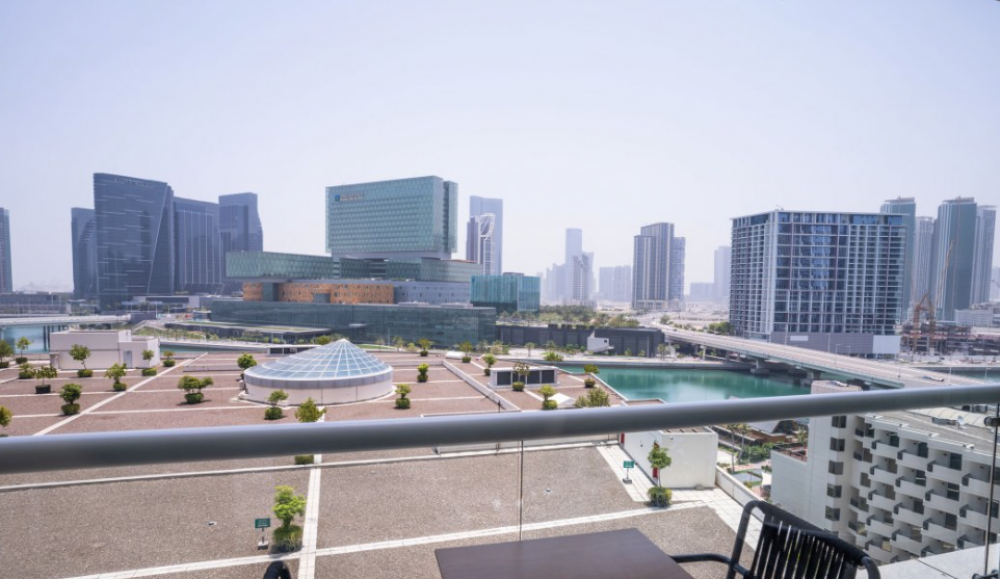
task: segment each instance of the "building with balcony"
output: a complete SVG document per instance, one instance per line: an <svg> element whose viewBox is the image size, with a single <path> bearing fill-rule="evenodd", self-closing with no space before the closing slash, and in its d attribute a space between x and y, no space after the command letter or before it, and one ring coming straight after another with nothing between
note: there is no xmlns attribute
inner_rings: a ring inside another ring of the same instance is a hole
<svg viewBox="0 0 1000 579"><path fill-rule="evenodd" d="M783 508L866 549L881 564L982 545L989 517L993 517L993 542L998 524L996 503L989 508L989 482L994 450L990 429L983 428L983 415L944 409L826 417L810 420L808 459L803 461L773 452L771 456L773 470L772 501ZM813 395L857 390L851 387L825 382L813 382Z"/></svg>
<svg viewBox="0 0 1000 579"><path fill-rule="evenodd" d="M906 239L906 229L901 215L815 212L796 212L778 210L734 219L732 227L732 272L729 320L736 336L837 353L841 351L865 355L893 355L899 351L900 339L896 334L896 321L901 305Z"/></svg>

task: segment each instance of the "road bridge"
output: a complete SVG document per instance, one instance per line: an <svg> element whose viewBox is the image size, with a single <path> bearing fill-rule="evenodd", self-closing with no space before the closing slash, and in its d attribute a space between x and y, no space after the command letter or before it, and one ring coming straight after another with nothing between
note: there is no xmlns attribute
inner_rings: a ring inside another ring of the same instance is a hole
<svg viewBox="0 0 1000 579"><path fill-rule="evenodd" d="M684 330L666 327L665 334L668 341L692 344L736 354L755 361L760 365L768 362L784 364L794 368L812 372L817 378L819 373L833 374L862 381L867 385L897 388L913 388L949 385L980 385L984 381L973 378L942 373L912 367L899 363L888 363L834 353L813 350L793 346Z"/></svg>

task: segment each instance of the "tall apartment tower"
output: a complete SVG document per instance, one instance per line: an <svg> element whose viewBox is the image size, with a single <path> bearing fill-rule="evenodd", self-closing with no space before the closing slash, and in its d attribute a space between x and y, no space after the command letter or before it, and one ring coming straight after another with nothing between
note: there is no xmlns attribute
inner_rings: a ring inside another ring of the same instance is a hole
<svg viewBox="0 0 1000 579"><path fill-rule="evenodd" d="M919 304L925 295L929 295L932 290L931 280L932 270L932 261L934 250L934 242L935 218L921 216L916 219L916 233L911 271L913 283L912 282L911 304Z"/></svg>
<svg viewBox="0 0 1000 579"><path fill-rule="evenodd" d="M173 190L167 183L110 174L94 173L94 205L97 240L97 286L100 305L105 308L115 308L135 296L172 294L174 290L175 262Z"/></svg>
<svg viewBox="0 0 1000 579"><path fill-rule="evenodd" d="M10 221L9 211L0 207L0 293L8 293L13 292L11 246Z"/></svg>
<svg viewBox="0 0 1000 579"><path fill-rule="evenodd" d="M381 259L394 258L430 258L448 260L457 248L457 216L458 184L433 176L326 187L326 220L327 250L332 256Z"/></svg>
<svg viewBox="0 0 1000 579"><path fill-rule="evenodd" d="M714 276L713 291L715 300L720 303L728 303L731 274L731 262L732 254L730 246L725 245L717 248L714 253Z"/></svg>
<svg viewBox="0 0 1000 579"><path fill-rule="evenodd" d="M973 198L959 198L942 202L939 207L935 230L934 255L932 259L931 292L939 320L954 321L955 310L963 310L969 307L972 295L973 265L976 241L977 205Z"/></svg>
<svg viewBox="0 0 1000 579"><path fill-rule="evenodd" d="M600 293L603 300L614 302L628 302L631 298L631 292L632 286L630 266L611 266L600 268Z"/></svg>
<svg viewBox="0 0 1000 579"><path fill-rule="evenodd" d="M482 265L481 275L501 275L500 267L497 261L496 224L496 216L490 212L470 217L467 229L466 260Z"/></svg>
<svg viewBox="0 0 1000 579"><path fill-rule="evenodd" d="M223 277L223 291L228 294L242 289L242 282L226 277L225 266L227 253L236 252L263 251L263 230L258 208L258 197L254 192L219 195L219 218L221 273Z"/></svg>
<svg viewBox="0 0 1000 579"><path fill-rule="evenodd" d="M732 275L729 319L735 335L824 351L872 355L891 355L899 352L900 339L894 332L902 291L902 262L905 250L906 229L901 215L871 213L796 212L778 210L734 219L732 229Z"/></svg>
<svg viewBox="0 0 1000 579"><path fill-rule="evenodd" d="M222 282L222 269L224 265L222 258L220 228L220 204L176 197L174 201L175 215L175 290L192 293L218 293Z"/></svg>
<svg viewBox="0 0 1000 579"><path fill-rule="evenodd" d="M674 225L669 223L658 223L641 227L639 235L634 237L633 258L633 277L632 308L636 310L664 310L668 308L671 295L670 277L672 272L671 259L674 254L672 246L674 242Z"/></svg>
<svg viewBox="0 0 1000 579"><path fill-rule="evenodd" d="M470 196L470 210L469 233L471 234L474 220L478 222L478 217L486 215L492 215L492 232L489 250L492 254L492 263L489 271L484 267L483 273L487 275L500 275L503 271L503 200L476 196ZM470 252L471 248L467 242L466 260L481 263L475 258L476 252Z"/></svg>
<svg viewBox="0 0 1000 579"><path fill-rule="evenodd" d="M569 303L573 305L589 305L592 303L591 298L591 288L593 276L592 269L592 254L587 253L583 253L574 257L572 262L566 265L570 268L570 274L571 292L569 296Z"/></svg>
<svg viewBox="0 0 1000 579"><path fill-rule="evenodd" d="M685 267L686 239L682 237L676 237L671 245L670 269L669 280L669 302L672 309L682 310L685 299Z"/></svg>
<svg viewBox="0 0 1000 579"><path fill-rule="evenodd" d="M894 200L886 200L881 207L881 214L898 214L903 216L903 224L907 228L903 275L903 289L899 319L904 318L908 305L912 303L913 286L913 275L912 271L917 231L916 230L916 203L914 198L904 198L900 197Z"/></svg>
<svg viewBox="0 0 1000 579"><path fill-rule="evenodd" d="M582 241L583 233L581 229L571 228L567 228L565 234L565 259L564 263L568 264L572 263L573 258L583 254Z"/></svg>
<svg viewBox="0 0 1000 579"><path fill-rule="evenodd" d="M996 223L996 206L979 206L977 210L974 251L973 256L973 271L971 305L981 304L990 301L993 257Z"/></svg>
<svg viewBox="0 0 1000 579"><path fill-rule="evenodd" d="M95 210L87 208L71 208L71 226L74 290L74 298L84 300L92 300L97 298L97 258L96 225Z"/></svg>

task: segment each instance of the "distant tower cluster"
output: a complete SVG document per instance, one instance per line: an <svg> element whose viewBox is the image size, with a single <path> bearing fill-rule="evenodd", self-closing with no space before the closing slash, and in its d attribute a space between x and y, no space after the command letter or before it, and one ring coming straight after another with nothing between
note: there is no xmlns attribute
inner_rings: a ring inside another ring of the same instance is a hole
<svg viewBox="0 0 1000 579"><path fill-rule="evenodd" d="M594 253L583 251L583 233L581 229L569 228L565 234L565 259L563 264L555 264L548 269L544 277L543 294L545 301L552 303L589 306L593 305L593 267Z"/></svg>
<svg viewBox="0 0 1000 579"><path fill-rule="evenodd" d="M224 257L227 252L258 250L262 247L263 236L254 192L220 196L219 204L176 197L170 185L163 182L97 172L94 176L94 208L72 208L71 213L74 295L79 299L97 300L102 308L116 308L138 296L171 295L177 292L200 293L218 293L224 290Z"/></svg>

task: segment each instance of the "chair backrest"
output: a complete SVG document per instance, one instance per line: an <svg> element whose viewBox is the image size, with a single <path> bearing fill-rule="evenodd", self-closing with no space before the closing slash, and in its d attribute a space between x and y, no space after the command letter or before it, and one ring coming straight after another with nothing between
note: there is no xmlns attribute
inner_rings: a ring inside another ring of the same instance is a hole
<svg viewBox="0 0 1000 579"><path fill-rule="evenodd" d="M764 579L853 579L859 566L867 570L869 579L879 579L880 575L874 561L861 549L840 539L836 534L819 528L764 501L751 501L745 505L732 557L734 563L739 564L753 510L760 510L763 514L762 527L749 571L749 577ZM735 579L735 570L732 566L726 578Z"/></svg>

